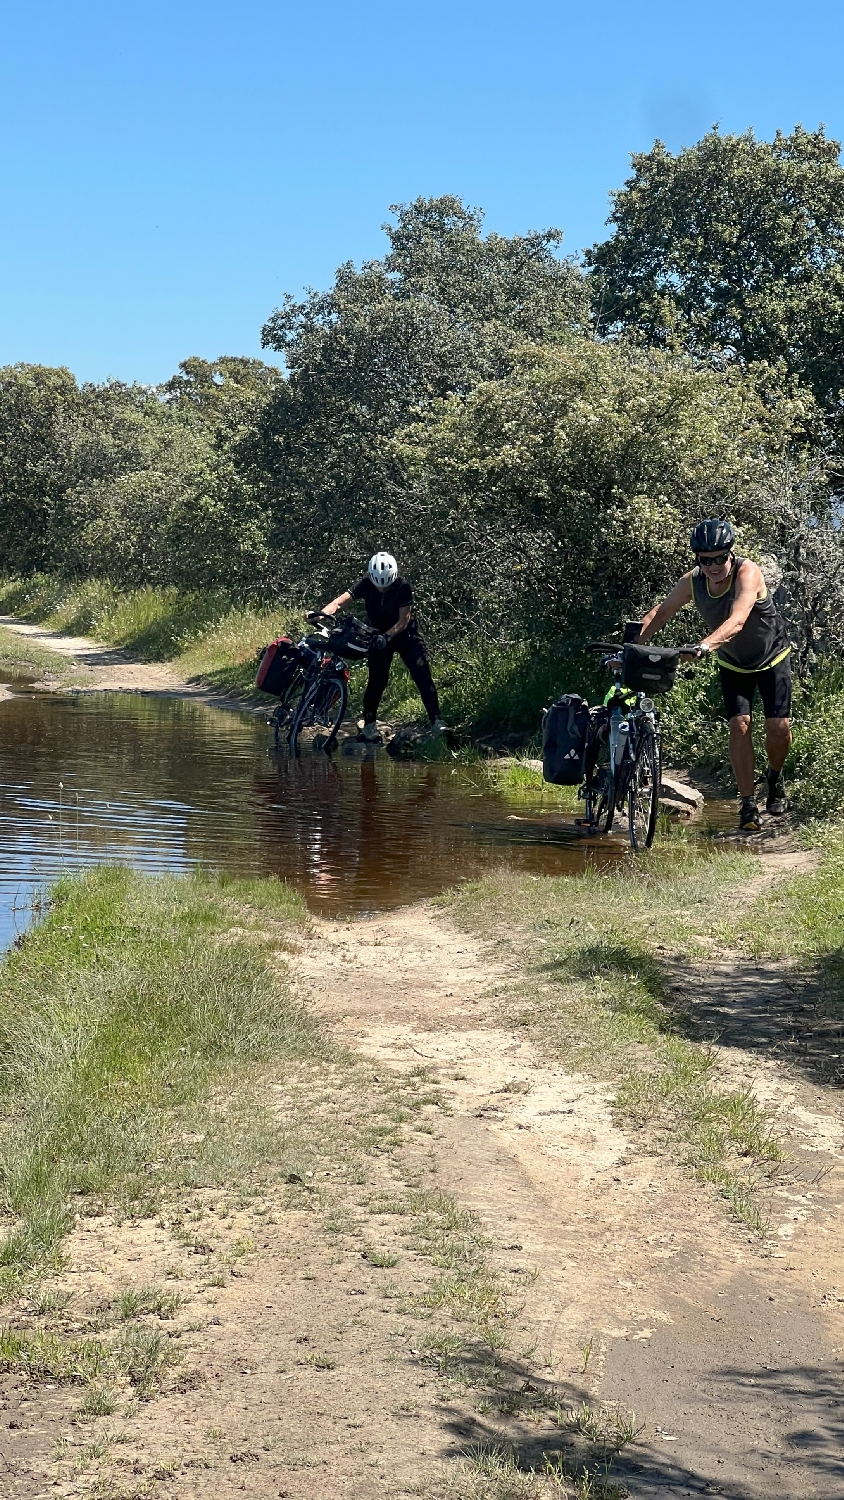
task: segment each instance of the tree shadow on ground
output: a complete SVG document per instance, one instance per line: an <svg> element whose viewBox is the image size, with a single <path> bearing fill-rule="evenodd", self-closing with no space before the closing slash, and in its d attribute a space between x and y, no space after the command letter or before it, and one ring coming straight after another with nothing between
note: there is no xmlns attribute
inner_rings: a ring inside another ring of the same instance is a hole
<svg viewBox="0 0 844 1500"><path fill-rule="evenodd" d="M705 1372L704 1385L718 1394L713 1402L704 1401L686 1429L675 1413L672 1422L677 1448L645 1434L642 1423L622 1405L600 1404L578 1380L544 1381L517 1359L497 1358L491 1379L489 1350L477 1349L464 1360L459 1382L484 1387L483 1410L466 1410L465 1397L445 1398L442 1413L446 1459L464 1458L483 1464L485 1456L505 1453L519 1472L594 1477L590 1493L598 1497L629 1493L641 1500L662 1495L720 1495L729 1500L767 1500L769 1496L811 1492L818 1500L841 1500L841 1454L844 1449L844 1403L839 1370L792 1363L777 1370L734 1364ZM659 1393L655 1388L652 1418L660 1416Z"/></svg>
<svg viewBox="0 0 844 1500"><path fill-rule="evenodd" d="M734 961L717 960L695 967L666 962L664 968L670 992L671 1026L692 1040L754 1052L768 1059L784 1061L810 1084L844 1088L844 1009L840 981L841 954L836 953L812 969L800 972L776 961L759 961L737 957Z"/></svg>
<svg viewBox="0 0 844 1500"><path fill-rule="evenodd" d="M660 1031L701 1043L753 1052L767 1059L784 1061L810 1084L844 1089L844 950L835 951L810 969L798 970L776 960L757 961L737 954L735 959L716 958L695 965L644 952L634 943L614 934L542 964L540 971L557 979L570 978L582 981L610 977L630 981L630 990L602 996L602 1004L615 1013L646 1010Z"/></svg>

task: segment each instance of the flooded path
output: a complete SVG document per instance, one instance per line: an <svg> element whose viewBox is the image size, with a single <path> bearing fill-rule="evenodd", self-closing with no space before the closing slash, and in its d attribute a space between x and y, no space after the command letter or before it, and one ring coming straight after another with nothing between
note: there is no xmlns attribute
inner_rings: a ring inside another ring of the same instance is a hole
<svg viewBox="0 0 844 1500"><path fill-rule="evenodd" d="M537 874L581 872L588 860L612 863L627 856L623 839L598 845L584 840L551 791L526 801L498 790L483 767L393 762L382 751L372 760L306 754L293 762L274 750L263 722L183 700L125 694L53 695L20 689L0 705L0 948L28 923L31 892L65 872L101 861L122 861L147 871L183 871L200 865L242 876L275 874L298 886L311 908L331 917L393 907L432 894L501 863Z"/></svg>

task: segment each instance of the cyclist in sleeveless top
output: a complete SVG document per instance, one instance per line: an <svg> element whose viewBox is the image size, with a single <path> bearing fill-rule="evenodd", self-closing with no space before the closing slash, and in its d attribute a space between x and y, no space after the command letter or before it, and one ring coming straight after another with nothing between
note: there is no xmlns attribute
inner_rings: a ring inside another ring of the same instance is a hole
<svg viewBox="0 0 844 1500"><path fill-rule="evenodd" d="M788 810L782 770L791 742L791 686L790 647L786 625L769 595L762 571L753 561L734 555L735 532L728 521L710 519L699 522L690 535L690 546L696 557L696 566L683 576L665 600L644 616L639 641L645 644L685 606L694 604L709 631L700 645L716 655L730 730L730 758L742 800L739 827L748 832L758 831L761 825L755 793L755 758L751 732L753 698L758 687L766 720L767 780L766 811L778 817Z"/></svg>

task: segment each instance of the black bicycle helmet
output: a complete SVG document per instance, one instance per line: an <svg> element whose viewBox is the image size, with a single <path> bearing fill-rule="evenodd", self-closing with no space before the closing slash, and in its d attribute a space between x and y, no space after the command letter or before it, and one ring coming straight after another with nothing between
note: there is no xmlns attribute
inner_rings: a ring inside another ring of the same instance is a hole
<svg viewBox="0 0 844 1500"><path fill-rule="evenodd" d="M690 547L693 552L717 552L732 548L735 542L735 532L729 521L712 518L700 521L690 533Z"/></svg>

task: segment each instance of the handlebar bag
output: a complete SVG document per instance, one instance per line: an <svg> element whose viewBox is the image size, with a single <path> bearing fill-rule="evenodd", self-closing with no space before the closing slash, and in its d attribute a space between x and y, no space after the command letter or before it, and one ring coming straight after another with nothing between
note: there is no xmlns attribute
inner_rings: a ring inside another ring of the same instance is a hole
<svg viewBox="0 0 844 1500"><path fill-rule="evenodd" d="M578 785L583 778L584 761L590 717L588 703L577 694L565 694L546 711L543 726L543 776L545 781L558 785Z"/></svg>
<svg viewBox="0 0 844 1500"><path fill-rule="evenodd" d="M300 653L290 638L283 636L270 643L265 649L262 655L255 681L256 688L274 696L283 697L291 682L300 663Z"/></svg>
<svg viewBox="0 0 844 1500"><path fill-rule="evenodd" d="M350 660L358 660L366 657L377 634L373 627L367 625L352 616L347 616L332 631L326 643L327 647L336 654Z"/></svg>
<svg viewBox="0 0 844 1500"><path fill-rule="evenodd" d="M680 656L679 650L627 644L623 646L621 687L652 696L667 693L674 687Z"/></svg>

